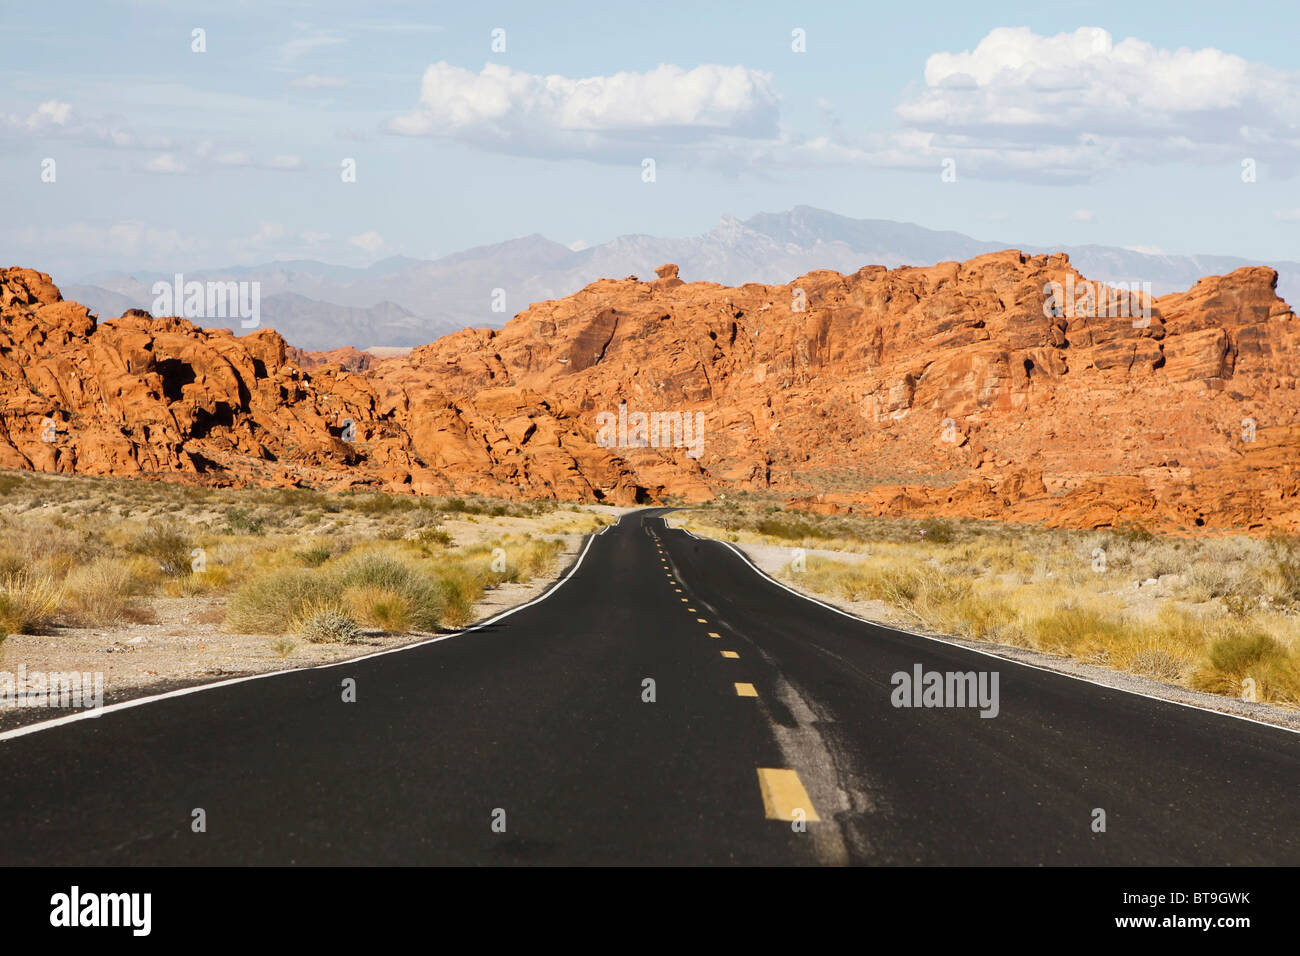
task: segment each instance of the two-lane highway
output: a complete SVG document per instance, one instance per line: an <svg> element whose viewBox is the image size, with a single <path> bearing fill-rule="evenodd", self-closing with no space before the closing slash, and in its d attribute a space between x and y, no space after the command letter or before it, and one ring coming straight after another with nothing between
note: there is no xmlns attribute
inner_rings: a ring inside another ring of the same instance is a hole
<svg viewBox="0 0 1300 956"><path fill-rule="evenodd" d="M666 528L659 511L647 509L592 538L575 568L542 599L483 627L396 652L184 694L21 735L0 735L0 860L7 864L644 863L1300 863L1300 736L1285 731L1128 694L858 621L793 594L759 574L733 548ZM975 707L897 707L893 674L921 672L998 674L997 716L983 718ZM344 701L343 681L355 681L356 702ZM194 833L195 810L203 810L207 831Z"/></svg>

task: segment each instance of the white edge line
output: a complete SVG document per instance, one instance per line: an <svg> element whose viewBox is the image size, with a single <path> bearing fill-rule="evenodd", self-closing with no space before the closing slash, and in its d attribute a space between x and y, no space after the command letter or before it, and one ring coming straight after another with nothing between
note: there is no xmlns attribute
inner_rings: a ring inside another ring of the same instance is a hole
<svg viewBox="0 0 1300 956"><path fill-rule="evenodd" d="M0 734L0 742L87 719L97 719L109 713L136 707L155 702L261 679L355 664L374 658L426 646L468 634L541 602L552 595L577 572L598 534L589 536L585 547L570 570L543 593L529 602L507 609L459 631L347 659L307 667L293 668L239 677L217 682L200 684L164 693L114 703L97 710L85 710L61 717L22 726Z"/></svg>
<svg viewBox="0 0 1300 956"><path fill-rule="evenodd" d="M1026 667L1111 690L1224 717L1238 719L1273 729L1300 735L1299 730L1241 715L1106 684L1090 678L1060 671L975 648L953 641L909 631L904 629L867 620L793 589L765 572L756 565L741 551L728 542L712 538L700 540L709 540L731 549L755 572L772 583L795 595L836 613L862 623L969 651L1013 664Z"/></svg>

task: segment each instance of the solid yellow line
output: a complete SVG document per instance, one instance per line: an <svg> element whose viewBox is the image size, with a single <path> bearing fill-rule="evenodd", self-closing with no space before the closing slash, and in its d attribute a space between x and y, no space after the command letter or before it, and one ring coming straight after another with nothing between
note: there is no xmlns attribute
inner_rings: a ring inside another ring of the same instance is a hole
<svg viewBox="0 0 1300 956"><path fill-rule="evenodd" d="M737 696L744 697L758 697L758 694L753 684L746 682L737 682L734 685Z"/></svg>
<svg viewBox="0 0 1300 956"><path fill-rule="evenodd" d="M721 657L729 659L739 659L739 655L737 652L730 650L721 650Z"/></svg>
<svg viewBox="0 0 1300 956"><path fill-rule="evenodd" d="M796 820L795 810L803 810L803 820L816 823L820 820L796 771L788 769L757 768L759 782L766 818L787 821Z"/></svg>

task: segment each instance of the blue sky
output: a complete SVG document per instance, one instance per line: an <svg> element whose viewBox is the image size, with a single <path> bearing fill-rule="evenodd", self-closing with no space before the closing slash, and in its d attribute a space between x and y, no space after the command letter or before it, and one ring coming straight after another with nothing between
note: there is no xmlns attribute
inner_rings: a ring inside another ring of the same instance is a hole
<svg viewBox="0 0 1300 956"><path fill-rule="evenodd" d="M62 282L109 270L182 269L302 257L361 266L390 255L430 257L536 232L568 244L602 242L620 234L693 235L721 219L809 204L854 217L898 219L1014 244L1097 243L1168 252L1300 260L1300 76L1293 57L1296 13L1277 3L1111 3L715 4L146 2L54 3L5 10L6 55L0 65L0 172L6 184L0 260L50 271ZM356 182L342 182L343 160L356 160ZM207 51L193 52L193 29L202 28ZM645 158L655 159L655 181L642 181ZM1254 160L1255 182L1243 182L1242 161ZM791 49L796 28L806 35L806 52ZM491 49L497 28L504 30L505 51ZM948 159L956 181L941 179ZM54 182L41 178L52 158Z"/></svg>

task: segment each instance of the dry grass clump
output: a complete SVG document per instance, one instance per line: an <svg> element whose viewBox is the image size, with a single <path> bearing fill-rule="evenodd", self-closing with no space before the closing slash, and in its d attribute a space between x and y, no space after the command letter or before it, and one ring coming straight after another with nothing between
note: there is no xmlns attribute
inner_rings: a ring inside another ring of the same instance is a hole
<svg viewBox="0 0 1300 956"><path fill-rule="evenodd" d="M101 558L90 564L75 568L67 577L64 610L70 618L80 624L101 627L112 627L127 619L133 605L133 598L140 590L140 582L134 570L129 564L113 558Z"/></svg>
<svg viewBox="0 0 1300 956"><path fill-rule="evenodd" d="M253 576L231 596L227 608L227 624L235 631L245 633L280 634L287 632L307 607L323 604L337 595L337 590L329 578L307 569L281 569Z"/></svg>
<svg viewBox="0 0 1300 956"><path fill-rule="evenodd" d="M410 599L399 590L371 585L349 588L342 596L343 601L358 621L386 632L403 633L412 629L412 608Z"/></svg>
<svg viewBox="0 0 1300 956"><path fill-rule="evenodd" d="M336 602L327 599L318 601L314 600L304 604L289 622L288 630L302 637L310 643L338 643L353 644L362 642L363 635L355 620Z"/></svg>
<svg viewBox="0 0 1300 956"><path fill-rule="evenodd" d="M0 628L7 633L32 634L49 626L62 603L65 589L51 574L20 571L6 576L0 584Z"/></svg>

